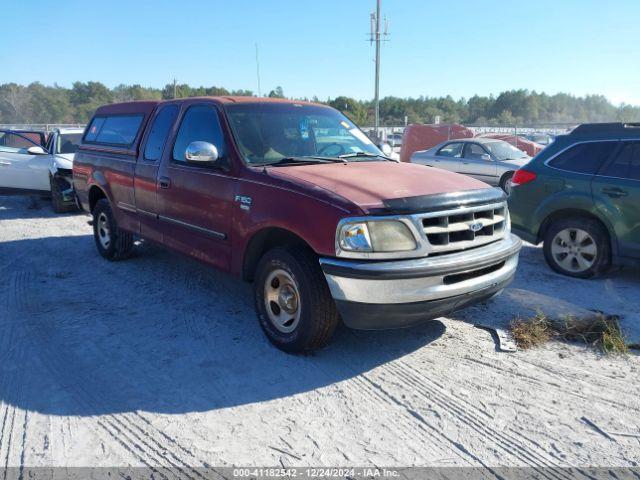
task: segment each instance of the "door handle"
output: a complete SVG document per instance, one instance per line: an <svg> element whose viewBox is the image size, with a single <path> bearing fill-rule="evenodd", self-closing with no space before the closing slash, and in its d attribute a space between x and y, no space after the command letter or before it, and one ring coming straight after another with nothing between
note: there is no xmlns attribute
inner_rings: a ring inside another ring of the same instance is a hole
<svg viewBox="0 0 640 480"><path fill-rule="evenodd" d="M11 164L11 162L4 161L0 161L0 165L5 166L10 166Z"/></svg>
<svg viewBox="0 0 640 480"><path fill-rule="evenodd" d="M623 197L628 195L628 192L619 188L604 188L600 191L606 195L612 198L616 198Z"/></svg>
<svg viewBox="0 0 640 480"><path fill-rule="evenodd" d="M167 177L160 177L159 180L159 184L160 188L165 189L166 189L170 188L171 182L171 180Z"/></svg>

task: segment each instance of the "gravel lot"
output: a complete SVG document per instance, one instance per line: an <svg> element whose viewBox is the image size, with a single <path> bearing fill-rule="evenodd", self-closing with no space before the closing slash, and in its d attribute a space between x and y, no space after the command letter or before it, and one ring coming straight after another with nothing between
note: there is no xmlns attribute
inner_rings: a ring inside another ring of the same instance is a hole
<svg viewBox="0 0 640 480"><path fill-rule="evenodd" d="M490 332L474 327L472 323L506 322L519 312L513 298L543 296L623 315L628 325L640 324L640 276L638 271L618 272L601 281L576 281L555 275L545 266L540 249L525 246L516 282L498 299L411 330L383 332L358 332L341 329L330 347L309 357L288 356L270 346L260 330L253 311L250 285L148 244L139 247L134 259L112 264L98 257L85 215L54 215L46 203L38 210L28 210L26 198L0 196L0 466L171 466L183 469L198 466L264 465L493 466L636 466L640 460L640 359L635 352L626 357L603 357L585 347L555 343L537 350L499 353Z"/></svg>

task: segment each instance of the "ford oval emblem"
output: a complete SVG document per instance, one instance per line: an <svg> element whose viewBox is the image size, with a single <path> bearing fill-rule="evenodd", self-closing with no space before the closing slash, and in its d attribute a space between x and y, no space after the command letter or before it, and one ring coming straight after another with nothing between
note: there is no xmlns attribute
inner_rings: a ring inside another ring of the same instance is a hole
<svg viewBox="0 0 640 480"><path fill-rule="evenodd" d="M484 226L482 222L478 222L474 223L471 223L469 227L471 231L476 232L480 231Z"/></svg>

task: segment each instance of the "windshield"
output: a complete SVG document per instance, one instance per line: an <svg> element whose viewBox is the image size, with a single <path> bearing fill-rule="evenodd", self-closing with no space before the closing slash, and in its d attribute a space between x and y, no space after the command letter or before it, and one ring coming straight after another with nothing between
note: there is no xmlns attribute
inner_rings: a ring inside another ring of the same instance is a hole
<svg viewBox="0 0 640 480"><path fill-rule="evenodd" d="M71 154L75 152L80 142L82 137L82 133L72 133L68 134L60 134L56 148L56 153L63 154Z"/></svg>
<svg viewBox="0 0 640 480"><path fill-rule="evenodd" d="M522 158L526 158L527 154L508 143L503 141L497 141L495 142L489 142L484 144L485 148L487 148L494 156L500 160L517 159Z"/></svg>
<svg viewBox="0 0 640 480"><path fill-rule="evenodd" d="M347 118L336 110L322 106L283 103L265 104L236 104L224 106L240 150L247 163L254 165L265 165L277 163L284 158L301 158L350 156L344 161L360 161L383 160L383 154L364 133Z"/></svg>

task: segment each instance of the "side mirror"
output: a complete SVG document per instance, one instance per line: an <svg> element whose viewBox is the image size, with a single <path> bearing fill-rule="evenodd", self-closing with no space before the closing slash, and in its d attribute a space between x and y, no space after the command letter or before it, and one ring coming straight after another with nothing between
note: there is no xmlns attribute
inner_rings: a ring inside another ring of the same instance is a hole
<svg viewBox="0 0 640 480"><path fill-rule="evenodd" d="M198 164L210 164L216 162L219 157L219 152L215 145L208 142L200 141L194 141L189 144L185 152L185 158L187 162Z"/></svg>
<svg viewBox="0 0 640 480"><path fill-rule="evenodd" d="M393 154L393 150L391 146L387 143L383 143L381 146L381 150L385 156L389 157L389 156Z"/></svg>
<svg viewBox="0 0 640 480"><path fill-rule="evenodd" d="M491 161L492 159L490 155L486 153L481 155L481 159L487 161Z"/></svg>
<svg viewBox="0 0 640 480"><path fill-rule="evenodd" d="M38 146L32 146L27 149L27 154L34 155L45 155L48 153L42 147Z"/></svg>

